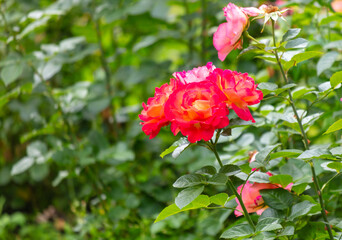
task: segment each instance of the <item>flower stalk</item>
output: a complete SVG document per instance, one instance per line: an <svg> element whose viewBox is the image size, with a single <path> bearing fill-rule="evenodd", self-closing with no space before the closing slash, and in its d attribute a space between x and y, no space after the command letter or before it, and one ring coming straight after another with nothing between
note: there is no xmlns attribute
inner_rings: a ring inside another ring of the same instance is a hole
<svg viewBox="0 0 342 240"><path fill-rule="evenodd" d="M237 191L233 183L228 176L228 179L227 184L229 188L234 194L238 200L242 208L243 212L243 213L249 224L255 232L255 226L245 206L241 196ZM208 143L207 144L210 150L214 153L217 160L218 161L221 168L223 167L223 164L216 149L216 144L210 143L212 144Z"/></svg>
<svg viewBox="0 0 342 240"><path fill-rule="evenodd" d="M334 239L332 231L327 217L323 198L321 192L314 166L312 159L309 162L313 179L314 185L315 190L318 196L321 209L322 216L326 227L328 231L329 237L332 240ZM299 116L295 105L293 99L290 89L287 89L290 101L289 101L295 115L297 121L300 128L301 134L303 138L303 142L304 144L305 150L309 150L310 148L308 139L305 131L300 117ZM282 65L278 55L277 49L274 49L274 53L283 78L287 84L289 82ZM271 20L272 24L272 32L274 47L276 47L275 30L275 22L272 18Z"/></svg>

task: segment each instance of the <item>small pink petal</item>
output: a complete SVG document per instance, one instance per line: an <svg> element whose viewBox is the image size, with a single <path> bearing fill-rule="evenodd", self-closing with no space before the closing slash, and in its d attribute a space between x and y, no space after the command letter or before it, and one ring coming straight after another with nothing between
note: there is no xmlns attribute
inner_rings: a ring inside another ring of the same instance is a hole
<svg viewBox="0 0 342 240"><path fill-rule="evenodd" d="M262 11L257 8L253 7L247 7L245 8L241 8L242 11L246 14L250 16L258 16L256 15L262 14Z"/></svg>

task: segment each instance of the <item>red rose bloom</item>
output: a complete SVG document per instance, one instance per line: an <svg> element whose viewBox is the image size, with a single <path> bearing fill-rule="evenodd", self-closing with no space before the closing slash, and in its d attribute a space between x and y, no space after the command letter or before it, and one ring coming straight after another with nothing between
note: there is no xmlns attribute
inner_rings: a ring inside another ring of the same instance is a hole
<svg viewBox="0 0 342 240"><path fill-rule="evenodd" d="M212 137L215 129L223 128L229 124L229 120L227 116L229 112L224 101L225 97L215 84L209 81L202 81L179 86L169 97L165 105L165 117L171 121L171 129L175 136L180 131L185 136L187 136L189 141L193 143L200 140L209 141Z"/></svg>
<svg viewBox="0 0 342 240"><path fill-rule="evenodd" d="M143 103L143 109L139 117L143 121L139 124L143 125L142 130L146 135L150 135L150 139L154 138L158 134L160 130L163 126L167 126L170 122L165 116L164 111L164 106L171 93L177 88L177 80L171 79L169 84L166 83L159 88L156 88L154 97L148 99L147 104Z"/></svg>
<svg viewBox="0 0 342 240"><path fill-rule="evenodd" d="M263 96L262 92L256 89L257 85L254 81L253 78L249 77L247 73L239 73L235 71L218 69L217 67L213 72L208 78L218 86L226 96L225 102L227 103L228 108L233 109L238 116L242 119L246 121L250 121L255 122L255 121L248 108L249 105L253 105L258 103L262 100Z"/></svg>

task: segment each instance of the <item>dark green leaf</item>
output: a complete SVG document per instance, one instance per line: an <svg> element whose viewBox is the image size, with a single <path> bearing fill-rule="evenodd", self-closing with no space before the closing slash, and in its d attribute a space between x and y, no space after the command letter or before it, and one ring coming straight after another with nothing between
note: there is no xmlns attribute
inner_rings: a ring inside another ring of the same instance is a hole
<svg viewBox="0 0 342 240"><path fill-rule="evenodd" d="M215 167L208 165L209 166L205 166L200 169L197 171L195 172L199 174L212 175L216 174L216 172L217 172Z"/></svg>
<svg viewBox="0 0 342 240"><path fill-rule="evenodd" d="M322 149L318 148L316 149L312 149L304 151L301 155L298 156L299 159L304 159L321 158L328 158L333 157L327 149ZM341 129L342 127L342 121L341 123Z"/></svg>
<svg viewBox="0 0 342 240"><path fill-rule="evenodd" d="M263 82L259 84L258 87L263 93L265 95L266 95L277 90L278 89L278 85L274 83L264 82Z"/></svg>
<svg viewBox="0 0 342 240"><path fill-rule="evenodd" d="M1 77L5 85L7 86L13 82L20 77L22 73L24 68L24 64L20 62L19 63L11 65L9 65L5 67L1 70Z"/></svg>
<svg viewBox="0 0 342 240"><path fill-rule="evenodd" d="M307 214L315 204L313 204L308 201L304 201L299 203L298 203L292 206L291 211L291 213L289 217L289 220L293 221L296 218Z"/></svg>
<svg viewBox="0 0 342 240"><path fill-rule="evenodd" d="M216 174L210 178L209 177L208 184L217 185L223 185L223 186L227 183L228 179L228 178L225 174L221 173L218 173Z"/></svg>
<svg viewBox="0 0 342 240"><path fill-rule="evenodd" d="M334 155L341 156L342 154L342 147L338 147L330 149L330 152Z"/></svg>
<svg viewBox="0 0 342 240"><path fill-rule="evenodd" d="M181 209L188 205L202 193L204 189L204 186L195 186L193 187L187 188L181 191L177 196L175 200L175 204Z"/></svg>
<svg viewBox="0 0 342 240"><path fill-rule="evenodd" d="M246 237L252 235L254 232L251 226L247 224L241 224L234 226L223 232L220 238L230 239L234 239L240 237Z"/></svg>
<svg viewBox="0 0 342 240"><path fill-rule="evenodd" d="M253 182L262 183L268 183L270 182L269 178L270 176L266 173L261 172L257 171L256 171L250 176L249 181Z"/></svg>
<svg viewBox="0 0 342 240"><path fill-rule="evenodd" d="M240 172L241 172L241 170L238 166L230 164L226 164L228 165L224 165L219 171L219 173L222 173L226 175L227 176L231 176L235 175Z"/></svg>
<svg viewBox="0 0 342 240"><path fill-rule="evenodd" d="M290 207L293 201L293 197L290 192L286 190L281 188L276 188L278 189L268 189L260 190L261 195L263 199L266 204L267 205L275 209L280 210L284 210Z"/></svg>
<svg viewBox="0 0 342 240"><path fill-rule="evenodd" d="M309 43L308 40L301 38L296 38L298 39L291 40L286 44L285 48L289 49L292 48L305 48L308 44Z"/></svg>
<svg viewBox="0 0 342 240"><path fill-rule="evenodd" d="M277 236L293 236L294 234L295 229L294 226L286 226L285 229Z"/></svg>
<svg viewBox="0 0 342 240"><path fill-rule="evenodd" d="M338 53L338 52L333 51L325 54L320 58L317 64L317 75L319 76L321 73L327 69L330 69L332 65L333 65L339 54Z"/></svg>
<svg viewBox="0 0 342 240"><path fill-rule="evenodd" d="M298 35L301 30L300 28L293 28L291 29L290 29L284 34L282 38L282 42L285 42L291 39L292 39Z"/></svg>
<svg viewBox="0 0 342 240"><path fill-rule="evenodd" d="M278 146L279 148L280 144L275 144L277 145L272 145L265 148L260 151L256 156L256 161L262 163L266 161L268 161L269 157L272 151L273 152Z"/></svg>
<svg viewBox="0 0 342 240"><path fill-rule="evenodd" d="M260 232L268 231L272 231L282 229L282 226L280 224L280 219L274 218L263 218L261 221L260 220L256 226L256 230L257 232L262 231Z"/></svg>
<svg viewBox="0 0 342 240"><path fill-rule="evenodd" d="M188 175L184 175L180 177L179 177L173 185L173 187L178 188L183 188L190 187L206 183L206 178L200 174L186 174Z"/></svg>
<svg viewBox="0 0 342 240"><path fill-rule="evenodd" d="M279 158L280 157L285 157L289 158L294 157L294 158L299 156L299 155L304 152L302 150L292 149L284 149L286 150L282 150L274 153L271 153L270 158L271 159Z"/></svg>

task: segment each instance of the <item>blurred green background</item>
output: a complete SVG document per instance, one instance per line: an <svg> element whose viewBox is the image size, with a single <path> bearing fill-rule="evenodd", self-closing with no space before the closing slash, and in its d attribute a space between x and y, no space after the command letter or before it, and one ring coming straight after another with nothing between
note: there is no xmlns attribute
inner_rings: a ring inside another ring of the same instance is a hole
<svg viewBox="0 0 342 240"><path fill-rule="evenodd" d="M212 44L212 36L217 26L225 20L222 9L228 2L224 0L49 0L1 0L0 35L0 210L0 239L204 239L217 239L222 230L236 219L229 211L216 210L208 211L193 211L176 215L156 224L152 224L160 211L172 202L178 192L171 185L180 175L195 171L205 165L214 164L214 156L204 149L192 148L175 159L170 156L161 159L160 153L178 139L165 127L155 139L150 140L142 133L138 115L142 109L141 104L154 95L154 89L169 81L173 72L191 69L211 61L218 67L247 72L259 83L267 81L281 83L280 77L276 71L262 60L256 60L253 54L238 55L240 51L233 51L223 63L218 60L216 51ZM329 10L329 1L276 1L292 11L285 22L280 20L278 27L283 33L290 27L303 28L300 36L311 41L309 48L327 53L331 48L324 48L327 43L341 40L341 19ZM273 143L272 125L248 128L235 134L231 144L224 144L221 149L225 158L248 159L248 152ZM330 66L324 67L317 75L317 58L296 67L290 72L290 77L297 84L316 86L328 80L332 73L341 68L341 56L336 56ZM309 132L310 140L317 143L333 142L330 137L319 137L321 132L333 122L333 118L342 114L336 101L338 94L318 106L327 111L325 118L319 121ZM248 33L256 37L270 36L270 29L267 25L264 33L260 33L263 24L262 20L252 22ZM231 1L241 6L258 6L264 1ZM321 22L330 16L336 16L334 21ZM249 46L246 38L243 46Z"/></svg>

